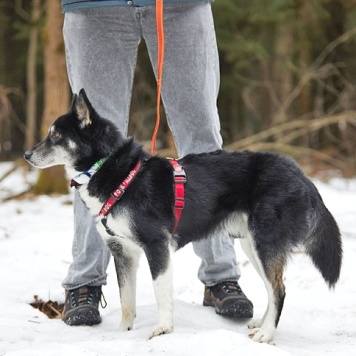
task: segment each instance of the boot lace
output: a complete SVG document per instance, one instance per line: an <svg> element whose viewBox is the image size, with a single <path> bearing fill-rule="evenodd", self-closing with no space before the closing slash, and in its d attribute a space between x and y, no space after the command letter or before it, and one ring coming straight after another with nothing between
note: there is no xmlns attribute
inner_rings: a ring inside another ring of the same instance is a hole
<svg viewBox="0 0 356 356"><path fill-rule="evenodd" d="M221 283L220 282L220 286L223 291L227 294L234 294L243 295L243 294L242 290L237 282L233 281L225 281Z"/></svg>
<svg viewBox="0 0 356 356"><path fill-rule="evenodd" d="M99 304L99 301L102 308L104 308L107 306L107 303L103 293L102 292L100 287L92 287L88 286L90 287L82 287L75 289L69 291L70 295L71 304L74 308L80 305L92 305Z"/></svg>

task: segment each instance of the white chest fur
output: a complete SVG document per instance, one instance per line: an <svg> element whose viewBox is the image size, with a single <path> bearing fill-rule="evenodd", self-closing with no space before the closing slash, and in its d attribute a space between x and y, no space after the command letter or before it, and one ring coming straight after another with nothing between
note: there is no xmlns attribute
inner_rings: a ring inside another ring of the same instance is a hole
<svg viewBox="0 0 356 356"><path fill-rule="evenodd" d="M136 238L133 231L132 225L133 223L129 211L125 210L116 214L114 220L111 215L108 215L107 220L107 225L115 234L115 239L120 240L125 240L125 244L132 244L138 246L135 242ZM86 205L90 210L93 216L96 217L103 205L98 199L89 195L87 190L86 185L79 188L79 193ZM96 226L100 234L105 241L114 237L109 235L101 221L101 217L97 217ZM120 241L121 243L124 241Z"/></svg>

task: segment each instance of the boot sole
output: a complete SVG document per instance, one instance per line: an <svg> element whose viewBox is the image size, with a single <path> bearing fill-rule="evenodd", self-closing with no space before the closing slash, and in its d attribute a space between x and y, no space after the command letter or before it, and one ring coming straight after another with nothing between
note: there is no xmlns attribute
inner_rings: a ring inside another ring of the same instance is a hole
<svg viewBox="0 0 356 356"><path fill-rule="evenodd" d="M217 307L213 301L211 302L204 300L203 301L203 306L213 307L215 308L215 312L219 315L236 318L243 319L249 319L253 317L253 312L251 312L251 310L243 308L236 308L235 306L231 306L226 308L221 308Z"/></svg>
<svg viewBox="0 0 356 356"><path fill-rule="evenodd" d="M69 314L71 315L64 315L62 319L67 325L74 326L86 325L89 326L95 325L101 323L102 319L101 318L98 310L94 309L84 309L86 310L80 309L82 310L77 310L72 313Z"/></svg>

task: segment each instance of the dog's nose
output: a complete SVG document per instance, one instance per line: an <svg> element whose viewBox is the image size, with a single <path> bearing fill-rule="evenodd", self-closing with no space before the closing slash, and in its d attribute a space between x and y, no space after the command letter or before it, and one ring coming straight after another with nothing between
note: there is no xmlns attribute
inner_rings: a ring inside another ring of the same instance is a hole
<svg viewBox="0 0 356 356"><path fill-rule="evenodd" d="M24 158L27 160L29 160L31 157L33 153L33 151L29 150L24 153Z"/></svg>

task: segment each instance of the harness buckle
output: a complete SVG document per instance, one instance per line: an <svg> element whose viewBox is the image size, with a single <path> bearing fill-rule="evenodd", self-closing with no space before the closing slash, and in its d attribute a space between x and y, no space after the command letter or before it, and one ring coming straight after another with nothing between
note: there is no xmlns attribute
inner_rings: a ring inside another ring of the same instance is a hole
<svg viewBox="0 0 356 356"><path fill-rule="evenodd" d="M173 169L174 177L175 182L180 183L181 183L185 184L187 181L186 175L184 170L182 167L181 171L177 172L178 171L174 170Z"/></svg>

